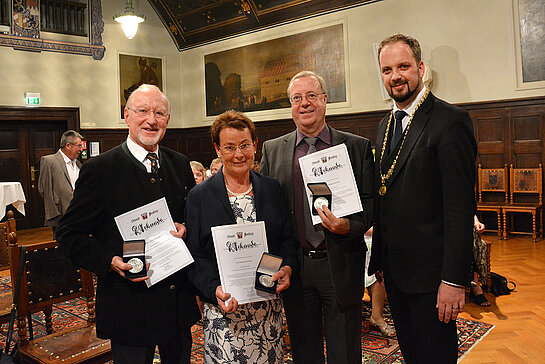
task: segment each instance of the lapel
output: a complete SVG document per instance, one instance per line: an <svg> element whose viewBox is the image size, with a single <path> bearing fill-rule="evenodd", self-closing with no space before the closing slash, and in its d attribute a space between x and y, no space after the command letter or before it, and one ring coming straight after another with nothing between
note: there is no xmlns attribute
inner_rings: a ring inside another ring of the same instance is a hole
<svg viewBox="0 0 545 364"><path fill-rule="evenodd" d="M253 188L254 196L255 200L256 216L256 221L263 221L263 209L264 205L263 200L265 197L264 189L262 185L262 182L260 178L258 178L258 174L254 171L250 169L250 178Z"/></svg>
<svg viewBox="0 0 545 364"><path fill-rule="evenodd" d="M225 211L229 217L229 218L233 224L236 223L236 220L231 206L228 197L227 191L224 180L223 171L223 167L208 181L213 185L214 194L217 198L217 200L220 205Z"/></svg>
<svg viewBox="0 0 545 364"><path fill-rule="evenodd" d="M344 143L346 139L345 136L338 131L333 128L328 126L331 136L331 142L332 146L338 145Z"/></svg>
<svg viewBox="0 0 545 364"><path fill-rule="evenodd" d="M411 125L407 135L402 149L391 177L390 177L386 183L387 188L392 184L401 169L402 169L415 145L419 139L429 120L429 113L433 105L435 98L431 92L430 92L427 98L416 112L411 123ZM397 152L396 149L388 159L388 162L393 161ZM391 163L387 163L388 169Z"/></svg>
<svg viewBox="0 0 545 364"><path fill-rule="evenodd" d="M382 162L380 165L380 158L382 151L384 139L386 138L386 129L388 121L391 111L383 118L383 119L378 128L376 144L375 149L375 159L377 163L377 167L382 168L381 172L385 174L390 164L388 164L389 156L385 147L385 150Z"/></svg>
<svg viewBox="0 0 545 364"><path fill-rule="evenodd" d="M65 177L70 185L71 185L70 179L66 165L66 164L60 150L55 154L55 157L61 168L63 172Z"/></svg>
<svg viewBox="0 0 545 364"><path fill-rule="evenodd" d="M279 155L285 156L287 162L283 168L283 163L277 164L278 168L277 173L274 174L281 185L289 187L286 189L288 193L289 206L294 206L293 179L293 162L296 138L296 131L294 131L284 136L283 140L280 143Z"/></svg>

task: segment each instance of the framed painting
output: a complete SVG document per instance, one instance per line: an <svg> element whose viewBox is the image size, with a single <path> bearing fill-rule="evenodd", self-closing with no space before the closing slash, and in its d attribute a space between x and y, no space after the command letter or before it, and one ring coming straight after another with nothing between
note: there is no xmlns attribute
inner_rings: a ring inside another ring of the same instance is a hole
<svg viewBox="0 0 545 364"><path fill-rule="evenodd" d="M343 23L257 43L210 54L204 55L205 79L206 117L217 115L229 109L245 112L286 108L290 106L286 91L291 78L299 72L305 70L313 71L325 78L328 94L328 103L347 102L346 82L344 25Z"/></svg>
<svg viewBox="0 0 545 364"><path fill-rule="evenodd" d="M164 58L136 55L122 54L118 53L119 87L120 109L121 119L124 119L123 112L127 101L131 93L143 84L151 84L156 86L162 91L164 91Z"/></svg>

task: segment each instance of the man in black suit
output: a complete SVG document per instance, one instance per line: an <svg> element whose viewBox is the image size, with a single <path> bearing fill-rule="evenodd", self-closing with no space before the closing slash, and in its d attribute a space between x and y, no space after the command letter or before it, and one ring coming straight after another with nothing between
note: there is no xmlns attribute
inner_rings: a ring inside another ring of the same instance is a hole
<svg viewBox="0 0 545 364"><path fill-rule="evenodd" d="M60 246L66 250L70 258L76 265L93 272L98 276L96 311L97 336L111 340L113 360L117 364L152 364L155 348L158 344L162 363L190 363L191 339L190 326L200 318L195 299L195 292L188 283L184 270L161 281L148 288L143 281L147 278L125 279L125 272L133 267L123 262L123 240L114 221L114 217L164 197L178 229L173 234L180 237L186 232L183 223L186 195L195 183L188 159L183 155L170 149L158 146L164 135L170 118L168 98L155 86L144 84L131 94L124 111L125 120L129 128L129 135L126 142L95 158L90 159L82 167L71 205L60 222L58 233Z"/></svg>
<svg viewBox="0 0 545 364"><path fill-rule="evenodd" d="M292 114L297 130L264 143L261 164L261 172L277 179L288 201L299 244L302 263L301 274L292 278L292 284L283 297L289 332L291 348L295 363L321 363L325 361L323 349L323 323L325 327L327 358L329 363L361 363L361 299L363 295L363 282L365 251L364 234L371 225L373 216L373 181L374 165L370 142L365 138L333 129L326 124L325 117L327 94L325 82L321 77L310 71L302 71L293 77L288 88ZM323 223L312 227L309 210L299 164L299 158L309 153L343 143L346 145L363 207L363 211L343 218L336 218L326 206L318 210Z"/></svg>
<svg viewBox="0 0 545 364"><path fill-rule="evenodd" d="M377 194L372 254L369 272L377 272L379 279L383 273L389 301L403 357L407 363L457 363L457 349L456 316L464 309L465 287L469 282L471 260L476 146L471 120L467 112L436 98L423 84L424 65L418 41L412 37L397 34L384 39L379 48L379 62L384 86L395 102L392 110L379 125L376 148Z"/></svg>

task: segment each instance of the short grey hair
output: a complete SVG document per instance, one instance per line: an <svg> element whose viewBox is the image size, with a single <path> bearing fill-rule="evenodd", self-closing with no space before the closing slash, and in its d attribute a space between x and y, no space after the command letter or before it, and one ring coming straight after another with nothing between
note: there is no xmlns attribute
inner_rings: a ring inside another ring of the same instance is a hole
<svg viewBox="0 0 545 364"><path fill-rule="evenodd" d="M63 150L65 148L67 144L74 144L76 143L78 138L83 139L82 135L76 131L72 130L68 130L62 134L60 142L60 146Z"/></svg>
<svg viewBox="0 0 545 364"><path fill-rule="evenodd" d="M294 76L291 79L287 89L287 93L288 97L291 97L290 92L293 82L297 79L307 77L313 77L318 80L320 85L321 91L322 93L327 94L327 89L325 80L314 72L306 70L298 73Z"/></svg>
<svg viewBox="0 0 545 364"><path fill-rule="evenodd" d="M149 84L141 84L137 89L132 92L127 100L127 102L125 108L127 108L132 105L132 98L135 93L140 92L144 92L150 90L155 90L159 92L166 101L167 103L167 110L170 114L170 102L168 98L165 93L162 92L157 86Z"/></svg>

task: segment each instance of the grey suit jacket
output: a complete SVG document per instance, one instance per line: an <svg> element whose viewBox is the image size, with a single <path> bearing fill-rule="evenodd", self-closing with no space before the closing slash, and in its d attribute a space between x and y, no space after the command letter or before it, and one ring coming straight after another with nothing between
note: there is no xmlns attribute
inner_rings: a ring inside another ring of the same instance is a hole
<svg viewBox="0 0 545 364"><path fill-rule="evenodd" d="M38 189L44 201L45 213L45 226L56 226L58 222L67 209L73 197L73 191L66 165L60 150L54 154L43 156L40 161L40 172L38 184ZM76 163L81 169L81 162L76 159Z"/></svg>
<svg viewBox="0 0 545 364"><path fill-rule="evenodd" d="M352 134L336 130L330 127L332 145L346 144L364 211L347 217L350 221L350 232L345 235L338 235L325 230L331 275L337 300L340 305L347 306L359 303L363 295L363 281L365 252L364 233L372 226L373 214L374 169L373 155L370 143L368 139ZM263 145L263 156L261 162L261 172L278 180L289 202L290 214L295 227L294 210L293 177L293 159L296 137L296 130L283 136L267 141Z"/></svg>

